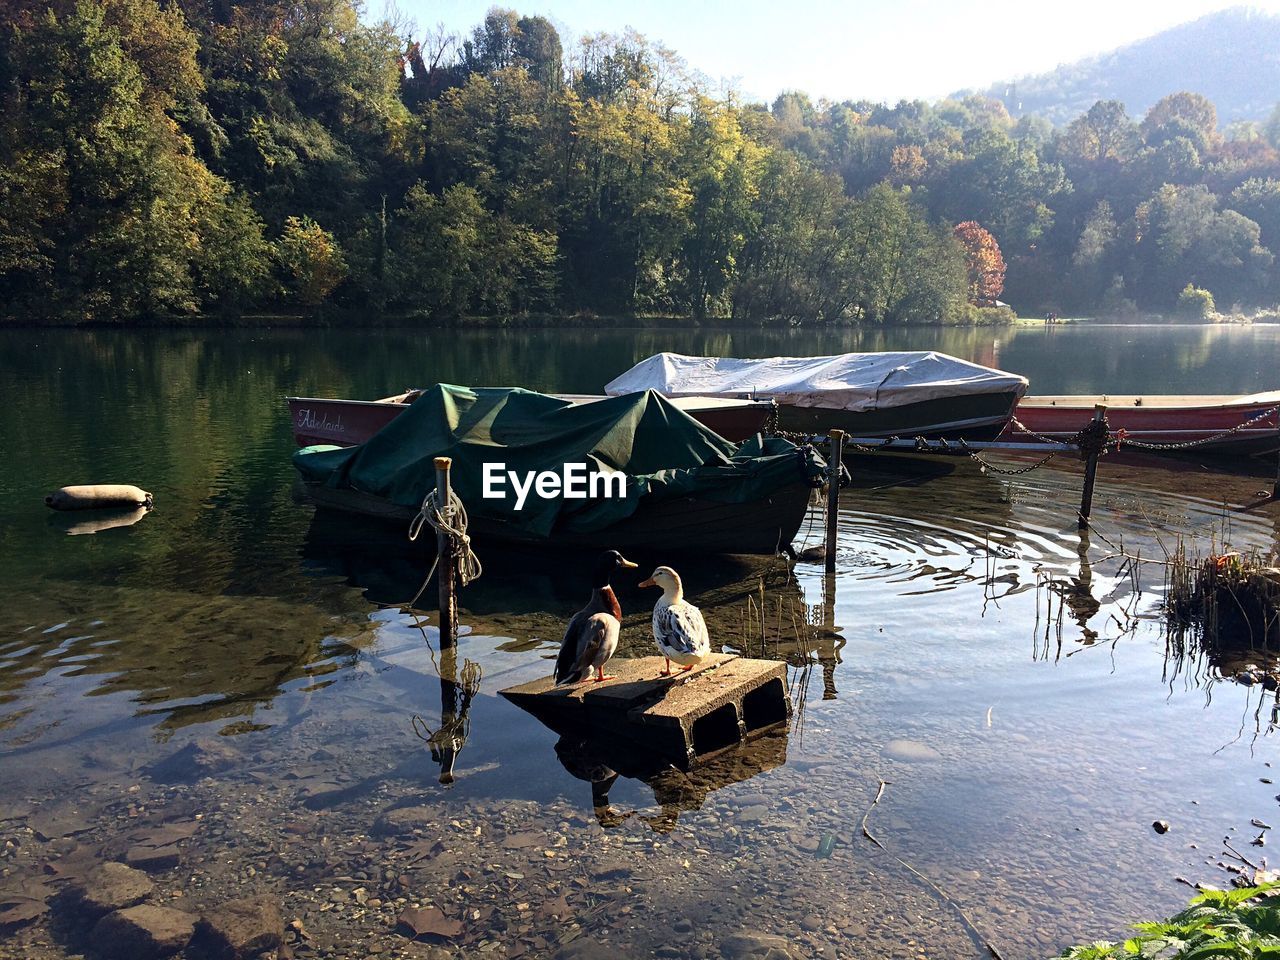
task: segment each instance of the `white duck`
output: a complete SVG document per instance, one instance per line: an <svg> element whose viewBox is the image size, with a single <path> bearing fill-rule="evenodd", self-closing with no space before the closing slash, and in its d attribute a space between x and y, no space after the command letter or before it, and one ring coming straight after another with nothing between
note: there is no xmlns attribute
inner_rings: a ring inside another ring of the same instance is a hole
<svg viewBox="0 0 1280 960"><path fill-rule="evenodd" d="M660 586L664 592L655 605L652 619L653 633L660 651L666 659L666 670L659 675L668 676L672 675L671 662L675 661L687 672L710 654L710 642L704 619L699 609L684 599L681 579L674 569L667 566L658 566L650 578L640 583L639 587Z"/></svg>

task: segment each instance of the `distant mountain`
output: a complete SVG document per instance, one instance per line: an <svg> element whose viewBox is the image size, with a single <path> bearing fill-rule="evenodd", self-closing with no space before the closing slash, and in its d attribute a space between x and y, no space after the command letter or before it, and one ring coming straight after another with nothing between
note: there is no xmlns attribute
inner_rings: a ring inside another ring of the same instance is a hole
<svg viewBox="0 0 1280 960"><path fill-rule="evenodd" d="M1047 73L995 84L980 93L1002 101L1013 117L1036 113L1058 125L1068 123L1100 99L1116 99L1124 102L1130 115L1140 120L1150 106L1167 94L1184 90L1202 94L1216 104L1220 125L1239 120L1265 120L1280 99L1280 16L1240 7L1207 15L1107 53L1061 66Z"/></svg>

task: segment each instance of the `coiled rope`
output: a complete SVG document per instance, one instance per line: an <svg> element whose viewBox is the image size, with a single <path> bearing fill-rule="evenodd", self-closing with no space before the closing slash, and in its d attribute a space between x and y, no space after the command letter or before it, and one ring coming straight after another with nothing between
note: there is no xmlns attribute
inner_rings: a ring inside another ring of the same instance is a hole
<svg viewBox="0 0 1280 960"><path fill-rule="evenodd" d="M468 530L468 517L463 502L451 490L448 508L444 512L440 509L438 491L433 489L424 498L418 512L410 522L408 533L409 541L416 542L425 525L430 525L435 532L446 534L460 586L465 586L482 576L483 569L480 561L472 549ZM408 603L395 605L412 608L424 593L439 565L440 555L438 553L420 587Z"/></svg>

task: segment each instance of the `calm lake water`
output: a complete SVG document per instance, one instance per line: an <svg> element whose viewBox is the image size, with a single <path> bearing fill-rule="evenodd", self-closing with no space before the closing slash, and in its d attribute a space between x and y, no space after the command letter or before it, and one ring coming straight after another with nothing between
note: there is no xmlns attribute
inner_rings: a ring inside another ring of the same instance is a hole
<svg viewBox="0 0 1280 960"><path fill-rule="evenodd" d="M1271 479L1183 465L1102 463L1091 544L1075 533L1080 464L1065 459L1012 479L970 464L893 460L859 464L842 500L838 575L828 581L817 564L725 560L680 570L722 649L788 660L798 716L791 727L692 773L618 779L599 804L617 758L606 746L566 742L497 695L497 690L547 673L566 620L585 598L590 557L484 553L485 577L464 591L457 662L433 655L434 629L401 609L425 575L424 556L294 502L285 394L374 397L438 381L588 392L657 350L748 356L932 348L1025 374L1036 393L1125 392L1243 393L1279 388L1280 327L1063 326L1055 328L841 332L546 330L500 332L174 331L0 331L0 924L18 908L32 921L0 926L0 957L76 956L85 944L45 900L101 860L128 859L153 871L158 901L196 913L233 896L274 895L303 926L297 956L745 957L780 935L796 957L979 957L984 937L1009 958L1050 957L1072 942L1124 935L1128 922L1176 910L1193 892L1177 878L1228 885L1224 840L1257 861L1254 820L1278 817L1270 694L1229 680L1242 666L1169 657L1161 624L1162 568L1123 566L1116 549L1158 559L1178 541L1276 549L1280 514L1271 504L1240 511ZM58 485L89 481L134 482L155 493L156 508L132 525L94 531L40 503ZM649 653L649 595L624 581L624 655ZM395 932L398 916L422 907L420 941ZM441 758L454 749L454 783L441 784Z"/></svg>

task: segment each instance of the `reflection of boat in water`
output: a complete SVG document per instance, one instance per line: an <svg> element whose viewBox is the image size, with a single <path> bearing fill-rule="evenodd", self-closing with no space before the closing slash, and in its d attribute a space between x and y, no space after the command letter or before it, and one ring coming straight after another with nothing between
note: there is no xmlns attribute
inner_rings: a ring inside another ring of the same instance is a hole
<svg viewBox="0 0 1280 960"><path fill-rule="evenodd" d="M668 832L673 829L682 813L700 809L710 794L721 788L750 779L760 773L781 766L786 762L787 724L780 724L688 770L680 770L658 755L649 753L629 742L622 742L581 731L557 730L562 736L555 746L556 755L568 773L591 784L592 805L602 826L612 827L635 815L636 811L620 812L611 806L609 793L620 776L644 782L653 792L654 800L662 809L657 815L640 815L656 832Z"/></svg>
<svg viewBox="0 0 1280 960"><path fill-rule="evenodd" d="M1015 410L1016 419L1031 432L1063 441L1073 436L1092 418L1096 404L1107 406L1106 418L1113 432L1124 431L1124 441L1157 444L1195 444L1182 452L1220 456L1258 456L1274 453L1280 445L1276 407L1280 405L1280 391L1243 396L1207 395L1024 396ZM1033 436L1011 425L1002 439L1016 442L1036 440Z"/></svg>
<svg viewBox="0 0 1280 960"><path fill-rule="evenodd" d="M430 567L434 543L410 542L402 527L380 524L370 525L358 517L340 512L319 510L312 516L300 549L303 570L312 577L338 577L363 590L373 603L402 606L415 595ZM513 544L484 554L484 576L470 585L461 598L468 616L482 619L492 614L506 619L562 609L566 616L582 604L578 585L588 576L595 559L594 553L564 552L557 555L555 565L548 565L540 547ZM761 572L779 563L772 557L724 556L720 557L692 557L687 560L701 590L716 590L727 584L740 584L742 592L756 588ZM622 598L625 612L648 623L653 597L635 587L634 582L615 582L614 589ZM427 602L434 603L434 591Z"/></svg>
<svg viewBox="0 0 1280 960"><path fill-rule="evenodd" d="M606 385L605 391L613 396L649 388L669 397L710 396L775 400L779 405L779 426L814 436L838 427L853 437L915 437L981 440L993 440L1005 427L1029 382L1023 377L936 352L906 352L854 353L822 357L749 359L694 357L665 352L648 358Z"/></svg>
<svg viewBox="0 0 1280 960"><path fill-rule="evenodd" d="M394 396L371 401L306 397L286 397L295 439L299 447L316 444L355 445L366 441L406 410L408 406L428 391L416 388ZM687 397L672 401L674 405L710 429L729 440L742 441L763 430L774 408L771 401L712 397ZM557 398L576 404L586 404L605 399L603 395L556 394Z"/></svg>
<svg viewBox="0 0 1280 960"><path fill-rule="evenodd" d="M467 388L443 385L428 391L367 443L354 447L304 448L293 455L308 496L318 505L390 520L412 520L435 485L434 458L444 456L453 460L453 488L467 508L472 536L493 541L667 552L771 554L788 547L804 519L812 488L825 468L815 451L778 438L756 437L740 445L729 443L651 391L577 406L556 398L519 389ZM572 487L568 464L582 467ZM551 494L542 485L548 473L556 483ZM516 491L517 480L527 480L523 495ZM536 493L530 488L535 474L539 479Z"/></svg>

